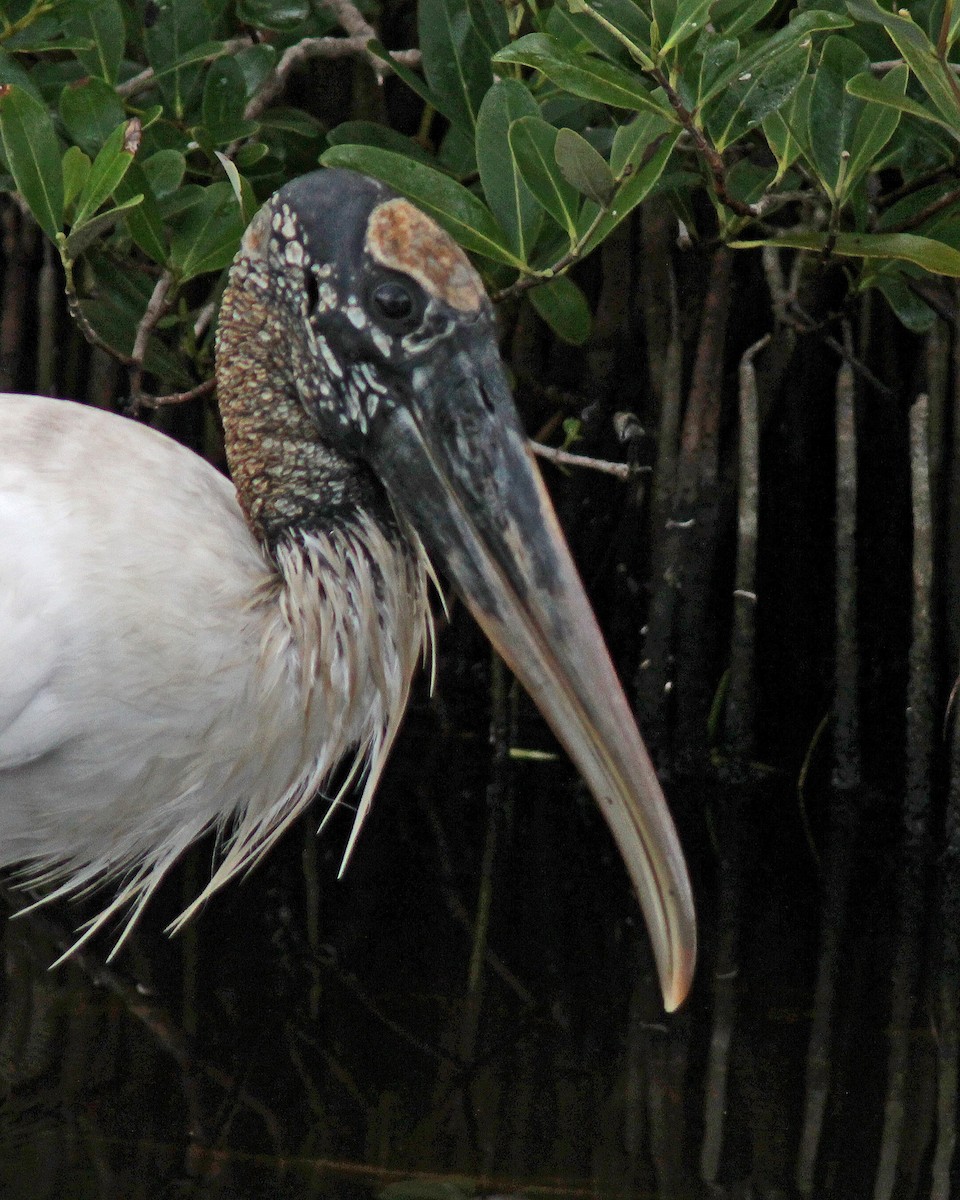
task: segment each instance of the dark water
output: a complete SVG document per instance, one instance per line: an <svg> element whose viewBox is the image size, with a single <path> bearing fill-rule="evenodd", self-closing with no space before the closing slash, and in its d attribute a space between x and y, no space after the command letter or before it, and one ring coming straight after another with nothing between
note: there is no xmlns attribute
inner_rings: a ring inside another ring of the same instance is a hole
<svg viewBox="0 0 960 1200"><path fill-rule="evenodd" d="M808 1094L806 1059L814 1009L827 820L816 770L803 805L790 778L773 770L746 792L735 829L742 886L736 912L736 977L725 982L733 1011L725 1098L711 1092L707 1062L717 1030L718 882L731 831L727 791L715 782L675 788L673 797L695 875L705 950L693 995L681 1014L666 1019L660 1009L643 930L617 857L590 803L565 762L512 761L508 791L488 797L487 714L468 697L486 690L488 666L469 626L457 620L442 663L440 699L419 694L348 878L334 879L350 814L318 842L312 819L299 825L257 873L214 900L185 934L171 941L161 931L206 872L209 847L201 847L153 905L129 949L103 973L109 942L95 942L79 965L45 971L57 952L56 931L78 915L61 909L7 924L1 1057L0 1194L21 1200L54 1197L323 1197L508 1195L625 1197L794 1196ZM853 857L829 1039L829 1083L809 1195L871 1196L881 1148L893 942L895 815L877 804ZM895 1197L914 1195L913 1182L929 1180L936 1031L921 1005L911 1038L910 1106ZM525 700L517 702L513 745L550 751L553 746ZM485 942L475 938L474 919L482 886L490 888L490 925Z"/></svg>

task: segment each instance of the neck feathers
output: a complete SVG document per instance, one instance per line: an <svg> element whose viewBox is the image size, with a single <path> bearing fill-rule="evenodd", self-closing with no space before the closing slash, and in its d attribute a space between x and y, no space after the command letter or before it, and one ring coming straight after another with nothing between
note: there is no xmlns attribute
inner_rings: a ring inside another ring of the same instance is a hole
<svg viewBox="0 0 960 1200"><path fill-rule="evenodd" d="M367 468L357 460L340 455L322 439L300 402L295 379L301 337L293 316L271 296L271 281L263 263L253 260L242 270L235 268L224 297L217 341L217 393L224 426L226 454L241 505L253 532L273 551L291 531L323 527L361 510L389 512L389 507Z"/></svg>

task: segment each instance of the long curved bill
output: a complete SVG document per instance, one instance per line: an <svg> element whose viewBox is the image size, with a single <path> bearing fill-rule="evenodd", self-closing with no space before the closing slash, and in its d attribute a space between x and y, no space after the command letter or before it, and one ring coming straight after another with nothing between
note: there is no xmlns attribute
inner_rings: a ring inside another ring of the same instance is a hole
<svg viewBox="0 0 960 1200"><path fill-rule="evenodd" d="M393 501L416 528L435 564L447 572L483 630L531 695L588 784L616 840L645 915L667 1011L674 1011L689 991L696 955L696 928L689 878L666 802L515 413L498 354L481 339L473 337L444 357L444 364L415 370L413 398L394 410L373 459Z"/></svg>

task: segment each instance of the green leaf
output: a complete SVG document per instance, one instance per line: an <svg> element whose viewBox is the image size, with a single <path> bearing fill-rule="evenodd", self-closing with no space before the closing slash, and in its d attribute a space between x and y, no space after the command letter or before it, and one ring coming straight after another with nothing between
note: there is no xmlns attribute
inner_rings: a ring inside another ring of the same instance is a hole
<svg viewBox="0 0 960 1200"><path fill-rule="evenodd" d="M623 42L588 14L575 11L567 12L565 8L555 4L542 28L544 32L556 38L566 49L578 54L591 48L613 61L632 64L633 60ZM601 0L601 4L593 6L632 43L647 50L651 58L653 53L650 44L650 18L631 0Z"/></svg>
<svg viewBox="0 0 960 1200"><path fill-rule="evenodd" d="M809 94L814 78L808 75L800 83L788 102L777 111L767 114L762 123L762 127L770 148L777 160L778 169L772 185L777 185L802 152L809 158L808 118Z"/></svg>
<svg viewBox="0 0 960 1200"><path fill-rule="evenodd" d="M705 105L744 77L740 82L748 82L758 74L770 70L777 59L782 56L794 54L797 47L807 48L811 34L827 30L836 30L849 27L852 23L849 19L838 14L824 10L807 10L793 17L788 24L769 37L759 39L729 67L715 76L707 92L701 97L700 104Z"/></svg>
<svg viewBox="0 0 960 1200"><path fill-rule="evenodd" d="M860 20L883 25L902 56L933 103L939 114L956 135L960 137L960 92L956 78L952 75L951 68L940 60L935 47L921 28L913 20L906 8L898 8L896 13L888 12L873 0L847 0L847 9Z"/></svg>
<svg viewBox="0 0 960 1200"><path fill-rule="evenodd" d="M64 208L68 209L84 186L91 168L91 161L89 156L76 146L70 146L64 155L62 161L62 169L64 185Z"/></svg>
<svg viewBox="0 0 960 1200"><path fill-rule="evenodd" d="M620 177L628 166L632 169L630 173L635 174L644 166L646 157L653 154L653 143L662 135L671 131L672 127L670 122L653 113L640 113L634 120L618 128L615 134L611 150L610 165L615 176Z"/></svg>
<svg viewBox="0 0 960 1200"><path fill-rule="evenodd" d="M725 37L736 37L743 33L754 29L774 6L778 0L718 0L710 11L711 25Z"/></svg>
<svg viewBox="0 0 960 1200"><path fill-rule="evenodd" d="M237 20L254 27L281 31L294 30L306 21L310 13L310 5L307 0L238 0L237 9Z"/></svg>
<svg viewBox="0 0 960 1200"><path fill-rule="evenodd" d="M933 273L953 277L960 277L960 252L942 242L918 235L885 233L869 234L839 233L833 237L827 233L797 232L766 239L730 242L732 248L749 249L765 246L774 246L823 252L829 251L838 255L871 259L894 259L911 263Z"/></svg>
<svg viewBox="0 0 960 1200"><path fill-rule="evenodd" d="M91 244L115 224L126 212L142 203L143 195L137 195L124 202L80 224L75 224L66 239L65 248L68 258L74 260Z"/></svg>
<svg viewBox="0 0 960 1200"><path fill-rule="evenodd" d="M367 43L367 49L373 56L390 65L392 72L429 106L433 108L453 125L458 125L459 115L451 105L449 99L434 92L427 84L420 75L404 65L395 61L379 41L374 39Z"/></svg>
<svg viewBox="0 0 960 1200"><path fill-rule="evenodd" d="M863 101L846 91L846 81L865 70L869 61L866 54L853 42L846 38L831 36L824 43L809 99L809 128L811 163L829 195L836 198L838 186L846 170L853 139L853 133L864 107Z"/></svg>
<svg viewBox="0 0 960 1200"><path fill-rule="evenodd" d="M740 45L736 39L729 39L707 32L701 39L697 47L702 51L697 94L697 108L703 107L704 97L710 97L713 93L713 85L719 77L729 78L731 72L740 55Z"/></svg>
<svg viewBox="0 0 960 1200"><path fill-rule="evenodd" d="M528 34L494 56L494 67L509 64L521 64L538 70L558 86L581 97L617 107L638 111L644 109L663 113L671 119L676 120L665 100L654 97L641 83L636 75L618 66L585 54L576 54L568 50L554 38L541 34Z"/></svg>
<svg viewBox="0 0 960 1200"><path fill-rule="evenodd" d="M894 274L886 272L877 274L867 285L880 291L901 323L912 332L922 334L929 332L936 319L936 314L909 286L902 272L898 271Z"/></svg>
<svg viewBox="0 0 960 1200"><path fill-rule="evenodd" d="M0 48L0 85L14 85L18 87L38 103L45 105L44 96L31 77L21 64Z"/></svg>
<svg viewBox="0 0 960 1200"><path fill-rule="evenodd" d="M283 106L275 106L265 111L257 120L262 129L282 131L303 138L316 139L323 135L324 127L316 118L300 109Z"/></svg>
<svg viewBox="0 0 960 1200"><path fill-rule="evenodd" d="M512 153L525 184L541 206L567 233L572 243L576 237L576 224L580 201L576 190L564 177L557 164L555 150L559 131L538 117L523 117L510 126L508 137Z"/></svg>
<svg viewBox="0 0 960 1200"><path fill-rule="evenodd" d="M860 98L889 106L895 109L936 125L950 133L954 138L958 137L957 126L943 119L930 110L908 96L884 89L882 80L876 78L869 72L851 78L847 86L851 94Z"/></svg>
<svg viewBox="0 0 960 1200"><path fill-rule="evenodd" d="M327 134L327 140L330 145L364 145L377 147L413 158L431 167L436 167L436 159L419 144L408 137L386 126L367 121L349 121L339 125Z"/></svg>
<svg viewBox="0 0 960 1200"><path fill-rule="evenodd" d="M276 64L278 53L274 46L264 43L243 48L232 56L234 61L239 65L244 75L247 99L250 99L258 90Z"/></svg>
<svg viewBox="0 0 960 1200"><path fill-rule="evenodd" d="M498 50L510 42L510 30L504 7L498 0L467 0L467 8L471 22L487 49L488 56L491 56Z"/></svg>
<svg viewBox="0 0 960 1200"><path fill-rule="evenodd" d="M231 262L236 253L245 225L239 204L230 184L217 182L204 187L198 201L171 219L170 260L184 282L201 274L221 270Z"/></svg>
<svg viewBox="0 0 960 1200"><path fill-rule="evenodd" d="M489 49L474 24L466 0L420 0L417 6L419 43L422 52L424 74L432 92L443 100L455 123L465 130L474 131L482 99L493 81Z"/></svg>
<svg viewBox="0 0 960 1200"><path fill-rule="evenodd" d="M556 334L565 342L575 345L582 345L590 336L592 325L592 315L586 297L580 288L567 276L560 276L546 283L532 288L528 293L532 306Z"/></svg>
<svg viewBox="0 0 960 1200"><path fill-rule="evenodd" d="M610 200L615 189L615 182L609 166L599 153L580 135L569 128L559 130L554 149L555 159L562 175L579 193L601 206L605 206Z"/></svg>
<svg viewBox="0 0 960 1200"><path fill-rule="evenodd" d="M491 87L483 101L478 117L476 133L476 151L478 167L486 201L500 225L509 237L511 248L527 262L543 217L541 208L523 181L521 170L511 147L509 133L511 123L525 116L537 116L539 111L536 103L525 86L515 80L503 80Z"/></svg>
<svg viewBox="0 0 960 1200"><path fill-rule="evenodd" d="M160 200L175 191L181 186L186 168L186 159L182 152L172 148L157 151L142 162L142 167L154 196Z"/></svg>
<svg viewBox="0 0 960 1200"><path fill-rule="evenodd" d="M490 211L477 196L448 176L399 154L371 147L353 146L333 146L321 156L321 163L326 166L342 167L363 172L383 180L426 212L453 236L463 248L518 269L526 266L509 248Z"/></svg>
<svg viewBox="0 0 960 1200"><path fill-rule="evenodd" d="M748 71L740 71L735 79L704 113L704 125L712 136L716 149L722 153L727 147L740 139L746 132L760 124L765 117L783 107L805 76L809 54L809 46L799 44Z"/></svg>
<svg viewBox="0 0 960 1200"><path fill-rule="evenodd" d="M699 33L706 23L708 14L714 0L653 0L652 8L660 40L660 56L665 55L677 46Z"/></svg>
<svg viewBox="0 0 960 1200"><path fill-rule="evenodd" d="M126 174L133 160L139 138L139 122L131 121L119 126L106 141L94 161L85 186L78 200L73 226L78 226L95 213L114 192Z"/></svg>
<svg viewBox="0 0 960 1200"><path fill-rule="evenodd" d="M243 71L233 58L225 56L212 63L206 74L202 103L202 120L207 135L214 145L221 145L250 136L257 128L257 122L245 120L243 115L246 102L246 87Z"/></svg>
<svg viewBox="0 0 960 1200"><path fill-rule="evenodd" d="M77 59L81 62L88 73L110 84L115 83L125 47L126 33L123 12L118 0L99 0L94 4L80 7L74 10L66 24L69 33L90 40L90 50L75 51Z"/></svg>
<svg viewBox="0 0 960 1200"><path fill-rule="evenodd" d="M156 80L167 104L177 120L183 119L192 96L198 85L201 74L200 68L192 58L197 49L209 41L213 32L212 22L205 4L197 0L153 0L154 21L143 31L144 42L150 66L154 69Z"/></svg>
<svg viewBox="0 0 960 1200"><path fill-rule="evenodd" d="M661 177L681 132L677 127L670 127L667 132L660 132L663 124L655 118L642 113L637 121L650 120L653 135L649 142L637 136L630 162L634 169L619 187L607 212L603 215L585 243L581 254L588 254L599 245L620 222L626 218L649 193ZM585 235L600 210L588 201L579 217L578 230L581 236ZM617 158L617 147L615 142L614 154Z"/></svg>
<svg viewBox="0 0 960 1200"><path fill-rule="evenodd" d="M142 201L124 214L131 235L136 244L157 263L165 267L168 257L165 236L156 200L146 174L140 164L134 161L115 188L114 196L119 206L137 196L142 196Z"/></svg>
<svg viewBox="0 0 960 1200"><path fill-rule="evenodd" d="M95 77L86 77L64 88L60 96L59 110L65 129L74 142L90 155L95 155L113 131L124 121L126 114L123 104L112 87L102 79Z"/></svg>
<svg viewBox="0 0 960 1200"><path fill-rule="evenodd" d="M886 105L887 98L895 100L904 96L909 73L906 65L900 64L877 81L883 99L878 103L872 103L865 106L860 116L853 136L844 184L843 193L847 194L871 168L875 166L881 152L895 133L900 119L900 113L895 104Z"/></svg>
<svg viewBox="0 0 960 1200"><path fill-rule="evenodd" d="M20 194L40 226L51 239L55 239L63 224L64 197L60 147L47 109L18 87L4 84L0 89L0 139L3 145L4 157Z"/></svg>

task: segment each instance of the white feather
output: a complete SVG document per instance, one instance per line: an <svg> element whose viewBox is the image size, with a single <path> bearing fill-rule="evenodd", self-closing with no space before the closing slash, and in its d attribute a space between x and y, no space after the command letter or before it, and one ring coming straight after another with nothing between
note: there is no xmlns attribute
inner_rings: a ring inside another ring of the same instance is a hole
<svg viewBox="0 0 960 1200"><path fill-rule="evenodd" d="M68 895L119 879L117 897L84 934L129 908L128 929L176 857L205 830L221 830L222 857L208 886L177 923L235 874L250 867L317 792L341 758L354 753L367 774L350 851L402 714L415 664L431 638L425 557L414 539L406 550L387 539L371 521L346 532L312 532L270 561L247 527L232 485L203 460L159 433L107 413L52 399L0 395L0 860L0 864L26 864L25 881Z"/></svg>

